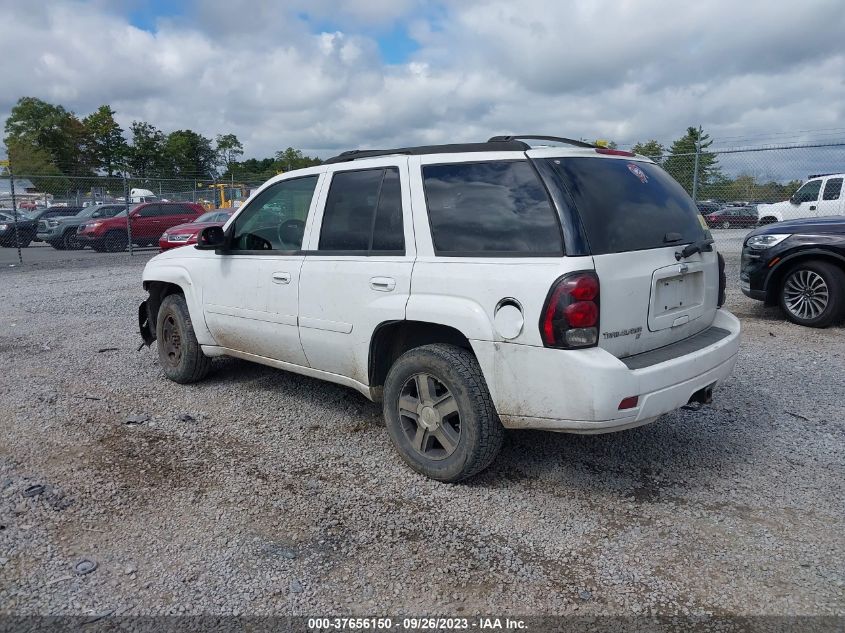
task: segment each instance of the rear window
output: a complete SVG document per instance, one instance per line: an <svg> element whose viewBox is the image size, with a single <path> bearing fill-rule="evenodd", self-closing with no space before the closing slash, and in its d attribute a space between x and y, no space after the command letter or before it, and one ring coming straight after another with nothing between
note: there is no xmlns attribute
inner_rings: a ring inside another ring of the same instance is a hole
<svg viewBox="0 0 845 633"><path fill-rule="evenodd" d="M698 241L708 237L703 221L695 204L682 187L658 166L645 162L583 157L545 159L559 179L555 185L560 186L570 195L579 215L594 255L657 248Z"/></svg>
<svg viewBox="0 0 845 633"><path fill-rule="evenodd" d="M423 177L430 224L436 253L440 255L498 255L545 256L561 255L563 251L559 224L547 194L534 168L526 160L514 161L496 161L423 166Z"/></svg>

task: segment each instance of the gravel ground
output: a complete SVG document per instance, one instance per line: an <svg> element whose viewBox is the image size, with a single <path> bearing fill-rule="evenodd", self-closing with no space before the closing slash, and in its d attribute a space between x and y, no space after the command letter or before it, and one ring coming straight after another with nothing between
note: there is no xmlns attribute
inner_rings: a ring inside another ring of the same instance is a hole
<svg viewBox="0 0 845 633"><path fill-rule="evenodd" d="M744 343L735 373L710 407L676 412L647 427L603 436L568 436L526 431L509 433L501 456L490 469L465 485L446 485L424 479L403 466L379 422L380 408L351 390L235 360L216 361L212 377L190 388L165 381L150 350L137 351L136 306L142 296L139 280L145 258L114 260L107 269L82 261L52 268L3 270L0 274L0 361L0 612L9 614L401 614L408 613L475 614L845 614L845 422L842 408L845 349L842 326L826 330L801 329L738 293L734 253L728 305L744 322ZM76 576L73 566L85 558L97 562L96 571ZM149 419L130 426L125 420L141 413ZM33 485L44 486L39 495L23 495Z"/></svg>

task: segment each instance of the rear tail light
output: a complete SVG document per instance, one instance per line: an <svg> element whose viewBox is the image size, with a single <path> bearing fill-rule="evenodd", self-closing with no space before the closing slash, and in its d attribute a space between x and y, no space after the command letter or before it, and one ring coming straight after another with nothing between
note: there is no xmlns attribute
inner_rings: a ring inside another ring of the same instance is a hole
<svg viewBox="0 0 845 633"><path fill-rule="evenodd" d="M600 286L598 278L593 271L582 271L568 274L558 279L553 285L545 302L541 316L540 329L543 344L547 347L571 349L596 346L598 339Z"/></svg>

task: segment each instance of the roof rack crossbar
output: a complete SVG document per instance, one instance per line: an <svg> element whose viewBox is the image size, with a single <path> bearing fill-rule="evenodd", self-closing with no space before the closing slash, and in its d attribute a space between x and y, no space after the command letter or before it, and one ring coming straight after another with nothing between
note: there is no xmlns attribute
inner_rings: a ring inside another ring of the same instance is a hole
<svg viewBox="0 0 845 633"><path fill-rule="evenodd" d="M587 148L593 148L597 147L593 144L578 140L562 137L539 135L507 135L505 136L495 136L490 138L487 142L501 142L519 140L542 140L551 141Z"/></svg>
<svg viewBox="0 0 845 633"><path fill-rule="evenodd" d="M348 162L360 159L400 154L401 155L419 155L443 153L510 151L525 151L530 149L530 145L518 140L508 140L504 141L492 140L485 143L467 143L423 146L389 149L355 150L346 151L323 162L329 164Z"/></svg>

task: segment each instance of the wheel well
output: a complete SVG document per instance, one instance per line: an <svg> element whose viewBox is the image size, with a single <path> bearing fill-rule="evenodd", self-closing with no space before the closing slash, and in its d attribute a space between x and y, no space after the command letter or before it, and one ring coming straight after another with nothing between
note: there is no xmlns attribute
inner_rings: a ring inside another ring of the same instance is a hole
<svg viewBox="0 0 845 633"><path fill-rule="evenodd" d="M779 300L778 295L781 284L786 273L790 270L797 264L810 261L822 261L832 264L845 271L845 260L835 256L823 253L814 252L796 256L785 261L774 269L767 281L766 294L766 305L777 305Z"/></svg>
<svg viewBox="0 0 845 633"><path fill-rule="evenodd" d="M469 341L463 333L456 329L445 325L426 322L408 320L382 323L376 329L370 342L369 367L369 380L371 389L376 389L379 396L389 370L395 361L408 350L428 344L439 343L451 344L472 351Z"/></svg>
<svg viewBox="0 0 845 633"><path fill-rule="evenodd" d="M184 290L179 286L170 282L154 281L144 282L144 287L148 292L147 307L149 319L148 324L154 338L155 334L157 319L157 315L164 298L172 294L180 294L184 296Z"/></svg>

